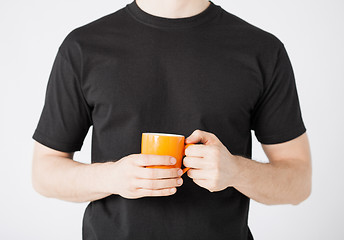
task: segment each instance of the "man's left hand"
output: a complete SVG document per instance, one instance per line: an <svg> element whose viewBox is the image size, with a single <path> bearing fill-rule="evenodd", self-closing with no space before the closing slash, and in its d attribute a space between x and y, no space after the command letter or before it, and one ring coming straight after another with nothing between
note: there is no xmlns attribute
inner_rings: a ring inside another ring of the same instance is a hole
<svg viewBox="0 0 344 240"><path fill-rule="evenodd" d="M229 151L214 134L200 130L196 130L185 140L186 144L195 143L196 145L189 146L185 151L185 156L183 163L185 167L191 167L186 174L198 185L212 192L216 191L220 191L234 185L234 181L239 172L237 165L238 157L232 155ZM203 144L196 144L201 143Z"/></svg>

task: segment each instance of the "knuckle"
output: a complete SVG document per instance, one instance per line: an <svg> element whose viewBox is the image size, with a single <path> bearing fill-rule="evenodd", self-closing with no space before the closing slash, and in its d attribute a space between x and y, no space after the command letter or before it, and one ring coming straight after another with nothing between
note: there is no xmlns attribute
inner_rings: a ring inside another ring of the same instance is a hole
<svg viewBox="0 0 344 240"><path fill-rule="evenodd" d="M148 164L151 158L151 156L147 154L143 154L141 160L142 164L145 166Z"/></svg>
<svg viewBox="0 0 344 240"><path fill-rule="evenodd" d="M133 153L135 154L131 154L127 156L123 157L124 158L131 159L129 160L134 160L138 158L140 154Z"/></svg>
<svg viewBox="0 0 344 240"><path fill-rule="evenodd" d="M131 169L131 173L133 178L142 178L143 175L144 177L144 170L146 169L139 167L135 167L137 168Z"/></svg>
<svg viewBox="0 0 344 240"><path fill-rule="evenodd" d="M202 134L202 131L200 129L196 129L194 132L195 135L198 136Z"/></svg>
<svg viewBox="0 0 344 240"><path fill-rule="evenodd" d="M196 136L198 135L198 129L196 129L190 134Z"/></svg>
<svg viewBox="0 0 344 240"><path fill-rule="evenodd" d="M210 187L210 188L214 190L215 189L217 185L215 180L213 180L212 182L211 180Z"/></svg>
<svg viewBox="0 0 344 240"><path fill-rule="evenodd" d="M149 196L154 196L154 190L153 189L149 189L148 192L147 192Z"/></svg>
<svg viewBox="0 0 344 240"><path fill-rule="evenodd" d="M141 179L140 182L139 187L143 189L150 189L148 180L144 179Z"/></svg>
<svg viewBox="0 0 344 240"><path fill-rule="evenodd" d="M143 154L137 154L137 156L136 156L134 161L136 165L144 165L144 161L145 155Z"/></svg>
<svg viewBox="0 0 344 240"><path fill-rule="evenodd" d="M134 167L130 169L129 170L130 173L132 178L141 178L142 174L143 176L143 172L142 169L144 168L139 167L135 166L137 167Z"/></svg>
<svg viewBox="0 0 344 240"><path fill-rule="evenodd" d="M133 193L138 189L136 188L140 187L138 182L136 181L133 180L129 181L129 183L128 188L127 188L130 193Z"/></svg>
<svg viewBox="0 0 344 240"><path fill-rule="evenodd" d="M129 185L130 190L132 188L140 187L139 186L139 182L137 180L133 179L132 179L128 181Z"/></svg>
<svg viewBox="0 0 344 240"><path fill-rule="evenodd" d="M129 158L126 158L130 160L128 161L133 165L138 165L140 162L140 158L141 158L140 154L132 154L132 156L131 154Z"/></svg>
<svg viewBox="0 0 344 240"><path fill-rule="evenodd" d="M137 178L146 178L148 177L148 173L149 169L147 168L142 167L140 168L136 171L136 174L135 174Z"/></svg>
<svg viewBox="0 0 344 240"><path fill-rule="evenodd" d="M130 193L134 193L136 191L136 187L134 185L130 185L128 189L128 190Z"/></svg>

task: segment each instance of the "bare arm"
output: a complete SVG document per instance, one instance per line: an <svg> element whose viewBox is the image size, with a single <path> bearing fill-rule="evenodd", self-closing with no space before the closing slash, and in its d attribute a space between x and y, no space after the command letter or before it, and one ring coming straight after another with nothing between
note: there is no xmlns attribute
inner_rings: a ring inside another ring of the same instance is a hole
<svg viewBox="0 0 344 240"><path fill-rule="evenodd" d="M220 191L229 187L233 187L248 197L265 204L297 204L303 201L310 195L311 189L311 159L308 138L306 133L290 141L279 144L263 145L263 148L270 162L268 163L260 163L240 156L232 155L214 134L196 129L186 140L187 143L196 143L200 142L203 144L196 144L189 147L185 150L184 166L192 168L188 172L188 176L192 178L195 183L211 192Z"/></svg>
<svg viewBox="0 0 344 240"><path fill-rule="evenodd" d="M176 193L176 187L182 185L176 181L181 181L179 169L175 168L169 169L157 169L145 168L145 166L152 165L174 165L169 156L134 154L124 157L116 162L85 164L77 162L73 160L73 153L59 152L35 141L32 168L32 183L35 190L39 193L47 197L76 202L84 202L97 200L108 196L112 194L118 194L127 198L137 198L147 196L166 196Z"/></svg>
<svg viewBox="0 0 344 240"><path fill-rule="evenodd" d="M269 163L261 163L240 157L238 157L237 166L241 173L237 183L233 186L247 196L259 202L266 204L298 204L307 198L311 192L311 157L307 135L306 133L286 143L267 145L262 145L264 151L269 159Z"/></svg>
<svg viewBox="0 0 344 240"><path fill-rule="evenodd" d="M106 181L104 173L107 167L105 164L85 164L74 161L73 158L74 153L61 152L47 147L35 141L34 146L34 152L32 166L32 181L34 189L39 193L47 197L56 198L68 201L79 202L91 201L106 197L112 193L104 191L104 182Z"/></svg>

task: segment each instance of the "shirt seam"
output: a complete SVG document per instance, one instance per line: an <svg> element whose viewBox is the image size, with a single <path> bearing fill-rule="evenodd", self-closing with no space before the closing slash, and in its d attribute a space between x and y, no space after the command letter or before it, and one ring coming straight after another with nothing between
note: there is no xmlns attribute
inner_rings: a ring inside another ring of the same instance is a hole
<svg viewBox="0 0 344 240"><path fill-rule="evenodd" d="M35 131L33 138L36 140L35 137L37 137L37 140L41 141L46 144L49 145L51 145L48 143L56 144L57 146L57 148L64 149L73 149L73 151L79 151L83 143L84 142L74 143L69 142L71 143L64 142L54 139L53 139L49 136L43 133L37 128Z"/></svg>
<svg viewBox="0 0 344 240"><path fill-rule="evenodd" d="M206 21L198 24L190 25L184 27L180 26L181 27L176 27L170 26L172 27L164 26L159 26L145 22L135 16L135 14L133 14L129 8L125 8L126 12L135 20L141 23L142 24L146 25L153 28L162 29L176 30L181 29L191 29L201 25L203 26L207 23L211 22L214 18L220 14L221 14L219 9L218 11L219 12L213 15L215 16L213 16ZM189 21L192 23L197 19Z"/></svg>
<svg viewBox="0 0 344 240"><path fill-rule="evenodd" d="M257 134L256 137L260 139L264 139L263 143L264 142L269 142L270 139L280 138L282 139L286 137L292 136L300 132L301 131L305 131L306 129L303 123L298 123L300 124L295 125L295 127L289 128L286 130L280 131L279 133L271 135L261 135ZM267 140L269 141L266 141Z"/></svg>

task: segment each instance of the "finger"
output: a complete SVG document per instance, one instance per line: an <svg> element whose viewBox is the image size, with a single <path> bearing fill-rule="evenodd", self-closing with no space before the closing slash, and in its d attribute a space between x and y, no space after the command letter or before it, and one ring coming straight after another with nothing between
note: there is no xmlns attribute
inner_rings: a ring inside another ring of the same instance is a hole
<svg viewBox="0 0 344 240"><path fill-rule="evenodd" d="M185 149L185 154L186 156L199 157L205 157L205 156L209 150L209 146L202 144L193 144L195 145L191 145Z"/></svg>
<svg viewBox="0 0 344 240"><path fill-rule="evenodd" d="M137 154L137 158L135 158L135 164L139 166L144 166L163 165L173 165L176 163L176 159L174 157L166 155L162 155L146 154Z"/></svg>
<svg viewBox="0 0 344 240"><path fill-rule="evenodd" d="M162 189L155 190L149 189L139 189L141 188L137 189L137 192L140 197L151 196L166 196L173 195L176 191L177 190L176 188Z"/></svg>
<svg viewBox="0 0 344 240"><path fill-rule="evenodd" d="M183 164L185 167L189 167L195 169L201 169L208 168L208 167L205 161L205 158L199 157L193 157L186 156L183 160Z"/></svg>
<svg viewBox="0 0 344 240"><path fill-rule="evenodd" d="M212 133L204 131L197 129L188 137L185 140L186 143L196 143L200 142L204 144L213 144L219 142L219 139Z"/></svg>
<svg viewBox="0 0 344 240"><path fill-rule="evenodd" d="M137 171L136 177L138 178L147 179L156 179L173 178L177 178L181 176L183 172L180 168L172 168L168 169L156 168L139 168Z"/></svg>
<svg viewBox="0 0 344 240"><path fill-rule="evenodd" d="M189 169L187 173L188 176L193 179L206 179L204 180L208 179L207 175L208 177L207 171L203 170L195 169Z"/></svg>
<svg viewBox="0 0 344 240"><path fill-rule="evenodd" d="M137 180L136 184L137 188L150 189L159 189L172 188L178 186L178 187L181 186L183 181L182 178L175 178L173 179L160 179L156 180L146 179L137 179L136 182Z"/></svg>

